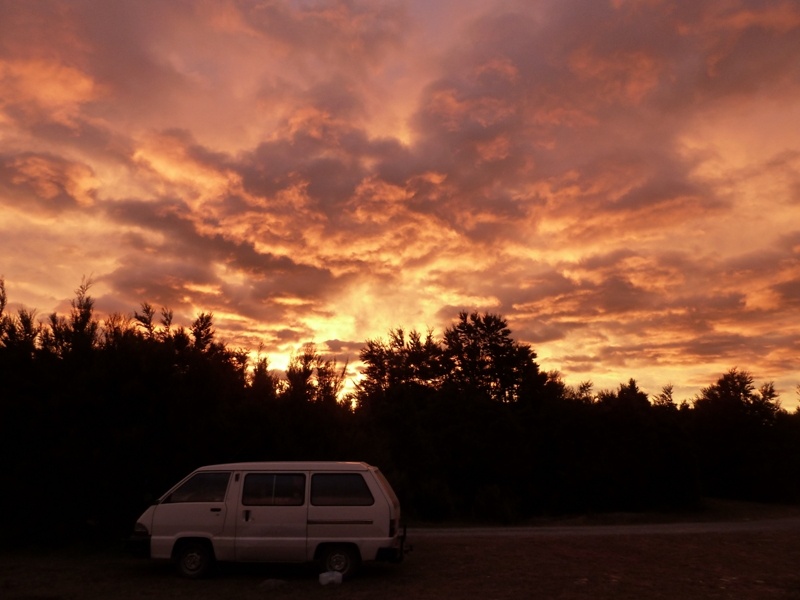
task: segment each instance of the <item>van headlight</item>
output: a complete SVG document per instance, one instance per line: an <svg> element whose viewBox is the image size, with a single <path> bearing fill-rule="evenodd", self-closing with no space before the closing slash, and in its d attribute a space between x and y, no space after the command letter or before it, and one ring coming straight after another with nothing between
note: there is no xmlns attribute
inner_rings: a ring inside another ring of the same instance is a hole
<svg viewBox="0 0 800 600"><path fill-rule="evenodd" d="M146 526L142 522L137 522L133 529L133 535L138 537L141 536L145 537L149 536L149 532Z"/></svg>

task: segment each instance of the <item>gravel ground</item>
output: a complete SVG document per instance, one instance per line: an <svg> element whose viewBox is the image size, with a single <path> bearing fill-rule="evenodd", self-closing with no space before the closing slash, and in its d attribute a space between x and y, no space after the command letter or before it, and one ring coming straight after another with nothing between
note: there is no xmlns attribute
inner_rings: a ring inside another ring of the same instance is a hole
<svg viewBox="0 0 800 600"><path fill-rule="evenodd" d="M117 548L5 553L0 556L0 596L3 600L140 599L177 599L352 598L477 599L536 598L572 599L723 598L749 599L800 598L800 517L798 508L783 513L726 515L724 520L660 523L618 523L581 524L557 522L522 528L410 528L409 537L414 549L402 565L368 564L356 578L339 586L320 586L313 566L249 565L222 565L210 579L189 582L174 575L171 566L128 557ZM619 515L618 521L639 520Z"/></svg>

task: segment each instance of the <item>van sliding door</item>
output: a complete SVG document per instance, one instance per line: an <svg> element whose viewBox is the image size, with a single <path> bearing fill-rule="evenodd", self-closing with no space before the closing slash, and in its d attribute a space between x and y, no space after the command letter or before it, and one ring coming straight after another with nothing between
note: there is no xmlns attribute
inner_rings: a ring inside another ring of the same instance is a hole
<svg viewBox="0 0 800 600"><path fill-rule="evenodd" d="M245 474L237 509L236 522L236 561L302 561L306 559L307 512L306 497L306 475L302 473L278 473L257 472Z"/></svg>

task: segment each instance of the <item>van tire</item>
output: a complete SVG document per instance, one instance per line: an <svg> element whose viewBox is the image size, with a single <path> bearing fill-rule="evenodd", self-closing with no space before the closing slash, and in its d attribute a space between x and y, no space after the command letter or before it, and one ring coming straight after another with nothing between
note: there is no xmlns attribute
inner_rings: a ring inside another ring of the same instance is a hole
<svg viewBox="0 0 800 600"><path fill-rule="evenodd" d="M361 563L361 558L357 547L353 545L336 544L323 547L320 552L320 568L321 572L328 572L332 571L341 573L343 579L348 579L354 575L359 568Z"/></svg>
<svg viewBox="0 0 800 600"><path fill-rule="evenodd" d="M173 557L178 573L184 577L194 579L198 579L207 575L210 571L214 562L214 555L213 550L209 542L205 540L182 540L177 543L173 553Z"/></svg>

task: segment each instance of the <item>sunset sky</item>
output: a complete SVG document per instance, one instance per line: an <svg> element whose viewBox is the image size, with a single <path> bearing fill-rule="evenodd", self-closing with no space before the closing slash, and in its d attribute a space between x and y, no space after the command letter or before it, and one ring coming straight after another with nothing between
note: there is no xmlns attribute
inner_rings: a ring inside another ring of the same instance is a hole
<svg viewBox="0 0 800 600"><path fill-rule="evenodd" d="M21 307L65 314L82 277L92 278L98 316L133 313L144 302L173 309L177 324L188 325L200 311L213 312L219 338L233 348L262 349L277 369L306 341L357 369L358 352L368 338L384 337L392 327L443 330L463 310L497 313L507 318L515 339L533 345L543 370L559 370L571 386L592 379L596 389L614 389L632 377L651 395L672 383L677 400L689 399L732 367L749 370L759 382L774 381L785 408L795 408L800 377L800 4L795 0L401 0L380 2L365 0L103 0L35 1L0 0L0 276L4 276L12 313Z"/></svg>

